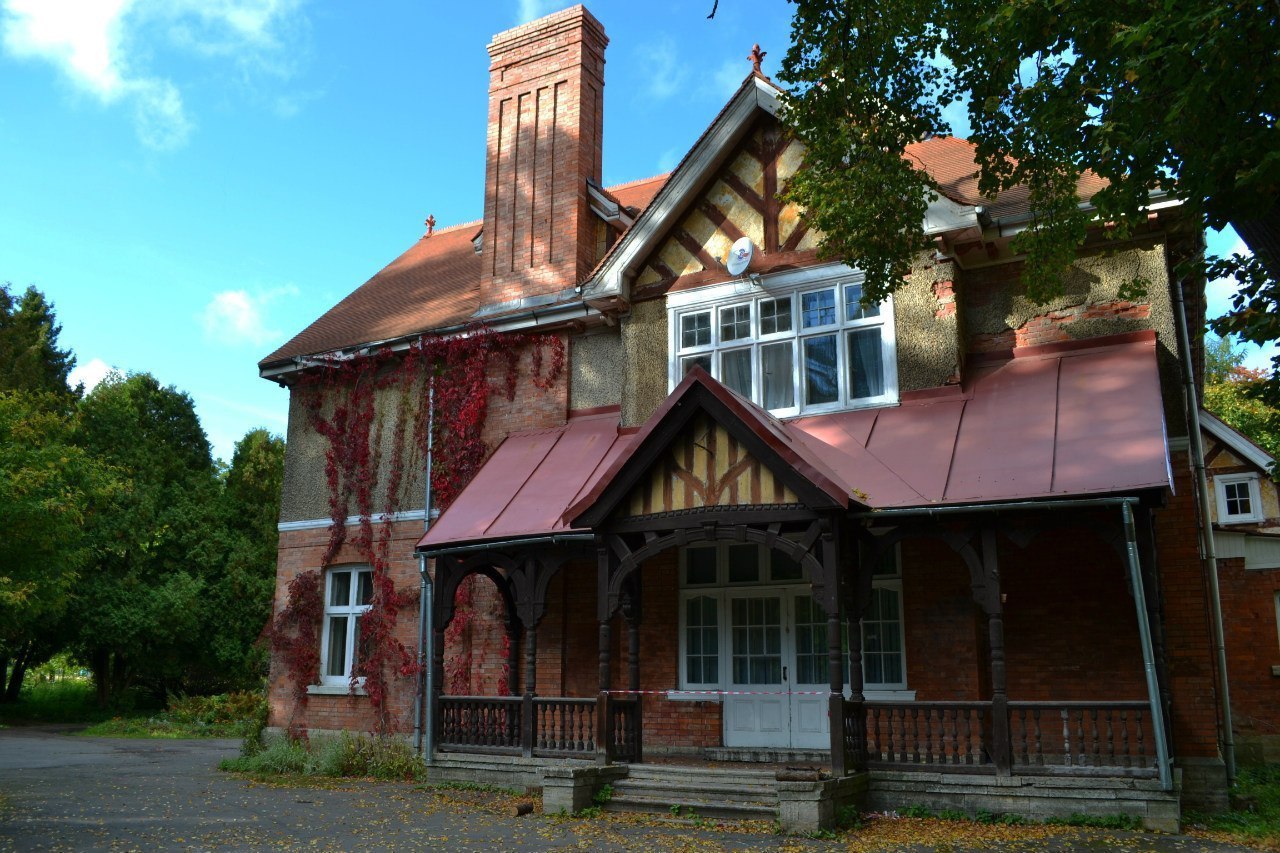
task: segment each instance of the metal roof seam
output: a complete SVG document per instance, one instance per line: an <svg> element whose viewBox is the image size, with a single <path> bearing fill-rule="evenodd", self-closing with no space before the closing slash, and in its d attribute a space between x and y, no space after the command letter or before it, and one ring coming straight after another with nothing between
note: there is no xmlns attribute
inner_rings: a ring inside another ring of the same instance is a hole
<svg viewBox="0 0 1280 853"><path fill-rule="evenodd" d="M951 481L954 470L958 444L958 439L963 427L970 399L961 400L961 412L956 423L956 431L952 439L946 477L941 494L945 503L951 485Z"/></svg>
<svg viewBox="0 0 1280 853"><path fill-rule="evenodd" d="M510 497L503 505L502 509L495 513L493 519L483 530L486 535L502 518L538 470L546 461L568 430L568 425L560 428L542 431L536 431L531 434L541 434L545 432L559 432L555 439L549 446L538 463L532 467L530 471L518 488L512 490Z"/></svg>
<svg viewBox="0 0 1280 853"><path fill-rule="evenodd" d="M1054 431L1050 454L1050 472L1049 493L1054 494L1057 480L1057 463L1058 435L1061 412L1061 394L1062 360L1060 357L1055 364L1054 410L1053 427Z"/></svg>

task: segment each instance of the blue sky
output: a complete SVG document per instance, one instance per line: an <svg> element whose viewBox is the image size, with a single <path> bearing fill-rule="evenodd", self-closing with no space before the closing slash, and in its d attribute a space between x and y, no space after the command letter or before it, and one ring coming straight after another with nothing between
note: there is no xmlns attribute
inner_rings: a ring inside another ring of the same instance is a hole
<svg viewBox="0 0 1280 853"><path fill-rule="evenodd" d="M298 0L0 0L0 281L39 287L53 300L63 327L62 344L73 349L89 382L105 370L148 371L192 395L216 455L229 460L234 442L255 425L284 432L288 392L257 377L256 363L420 237L428 213L442 225L478 219L482 213L488 41L492 34L570 4L543 0L505 0L459 5L421 2L321 3ZM606 66L604 181L615 183L666 172L678 161L750 69L745 57L755 41L769 52L764 71L775 70L787 44L790 8L779 0L729 0L707 21L714 0L597 0L589 5L611 37Z"/></svg>

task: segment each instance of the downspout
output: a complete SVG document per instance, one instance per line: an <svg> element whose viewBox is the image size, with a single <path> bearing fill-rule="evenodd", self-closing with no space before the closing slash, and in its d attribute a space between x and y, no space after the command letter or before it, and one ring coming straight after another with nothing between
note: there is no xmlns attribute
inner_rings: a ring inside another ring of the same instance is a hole
<svg viewBox="0 0 1280 853"><path fill-rule="evenodd" d="M433 604L434 592L432 580L427 570L425 554L419 554L420 590L418 652L419 673L418 688L415 700L415 749L424 754L426 763L432 764L434 756L434 710L432 698L434 689L434 609ZM431 479L434 439L434 376L428 379L428 429L424 484L424 534L431 526L432 498Z"/></svg>
<svg viewBox="0 0 1280 853"><path fill-rule="evenodd" d="M1168 747L1164 727L1164 717L1160 699L1152 638L1138 552L1132 505L1128 500L1121 504L1122 520L1125 538L1126 554L1140 635L1140 643L1143 656L1144 672L1147 685L1161 788L1166 791L1172 790L1173 786Z"/></svg>
<svg viewBox="0 0 1280 853"><path fill-rule="evenodd" d="M1179 337L1185 397L1188 414L1190 452L1201 524L1200 536L1204 571L1207 578L1214 650L1216 658L1224 759L1228 785L1234 782L1236 775L1232 712L1230 698L1222 611L1216 553L1210 509L1208 486L1204 463L1204 452L1199 414L1199 397L1195 383L1182 282L1178 281L1173 284L1174 311Z"/></svg>

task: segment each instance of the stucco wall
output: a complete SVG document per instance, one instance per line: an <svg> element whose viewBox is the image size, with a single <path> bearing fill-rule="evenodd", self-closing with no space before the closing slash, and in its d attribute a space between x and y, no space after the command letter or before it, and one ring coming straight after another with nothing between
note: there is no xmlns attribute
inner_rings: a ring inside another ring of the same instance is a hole
<svg viewBox="0 0 1280 853"><path fill-rule="evenodd" d="M570 339L569 368L569 409L581 409L620 404L623 397L624 363L621 334L616 330L611 329L601 333L580 336Z"/></svg>
<svg viewBox="0 0 1280 853"><path fill-rule="evenodd" d="M896 338L899 391L907 392L936 387L959 381L962 355L958 325L959 315L955 308L952 285L955 275L954 265L948 261L935 262L922 255L913 265L912 273L893 297Z"/></svg>
<svg viewBox="0 0 1280 853"><path fill-rule="evenodd" d="M623 426L642 425L668 395L668 337L667 316L664 299L635 304L630 315L621 322L622 353L625 367L621 412Z"/></svg>
<svg viewBox="0 0 1280 853"><path fill-rule="evenodd" d="M301 390L291 389L284 478L281 500L280 522L326 519L329 515L329 495L325 472L325 453L328 442L311 427L305 405L306 395L317 393L313 390ZM375 404L383 419L382 441L376 451L379 455L378 484L386 484L392 458L392 435L395 425L399 394L397 390L389 388L376 392ZM424 463L411 453L406 455L403 468L399 506L400 511L419 510L423 507ZM374 492L374 512L385 510L385 489L380 486ZM418 395L411 395L410 405L417 405Z"/></svg>

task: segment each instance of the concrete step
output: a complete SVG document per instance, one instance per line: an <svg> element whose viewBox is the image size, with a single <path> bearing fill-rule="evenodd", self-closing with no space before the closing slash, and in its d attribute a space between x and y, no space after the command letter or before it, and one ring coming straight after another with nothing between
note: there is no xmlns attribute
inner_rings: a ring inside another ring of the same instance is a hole
<svg viewBox="0 0 1280 853"><path fill-rule="evenodd" d="M605 811L624 812L637 812L667 815L689 818L696 816L703 817L744 820L772 820L777 818L778 808L776 804L681 798L675 803L671 797L657 797L619 794L616 790L614 796L605 807ZM680 805L680 815L674 815L672 805Z"/></svg>
<svg viewBox="0 0 1280 853"><path fill-rule="evenodd" d="M712 782L741 782L747 784L767 784L772 785L775 781L776 769L754 769L743 767L726 768L655 764L634 764L629 766L628 778L633 780L650 779L665 781L676 779L683 779Z"/></svg>
<svg viewBox="0 0 1280 853"><path fill-rule="evenodd" d="M762 802L777 802L776 784L747 784L724 781L716 782L677 779L659 780L639 780L627 778L619 780L612 785L616 793L649 797L667 797L669 803L681 802L686 799L721 799L731 801Z"/></svg>

